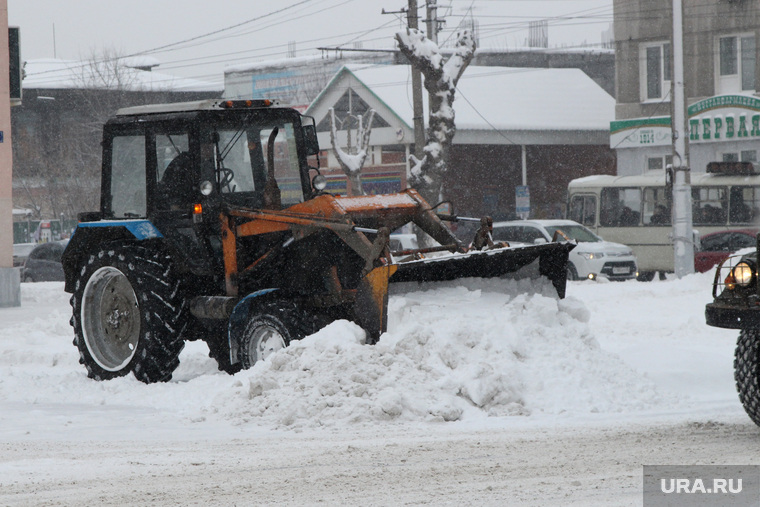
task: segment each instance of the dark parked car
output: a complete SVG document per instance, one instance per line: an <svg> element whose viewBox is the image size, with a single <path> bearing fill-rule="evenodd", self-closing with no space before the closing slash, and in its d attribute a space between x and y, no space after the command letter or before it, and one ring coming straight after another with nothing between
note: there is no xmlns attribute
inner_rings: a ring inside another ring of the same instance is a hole
<svg viewBox="0 0 760 507"><path fill-rule="evenodd" d="M59 242L56 241L39 244L30 252L22 269L21 274L22 281L27 282L56 281L64 281L64 274L61 260L67 241Z"/></svg>
<svg viewBox="0 0 760 507"><path fill-rule="evenodd" d="M732 253L744 248L756 246L756 238L758 231L753 229L743 229L741 230L732 230L722 231L706 234L701 237L700 242L701 246L699 251L695 253L695 271L700 272L705 272L710 270L715 266L729 257Z"/></svg>
<svg viewBox="0 0 760 507"><path fill-rule="evenodd" d="M23 267L24 264L30 252L35 248L36 244L34 243L14 243L13 246L13 267Z"/></svg>

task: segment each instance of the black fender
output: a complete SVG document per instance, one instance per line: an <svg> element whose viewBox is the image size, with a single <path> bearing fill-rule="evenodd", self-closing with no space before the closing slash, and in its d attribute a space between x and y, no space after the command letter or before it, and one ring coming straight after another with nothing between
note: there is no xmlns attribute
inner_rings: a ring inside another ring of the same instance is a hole
<svg viewBox="0 0 760 507"><path fill-rule="evenodd" d="M280 290L277 288L270 288L257 291L250 294L239 301L234 308L228 320L228 336L231 364L235 364L239 363L239 349L242 336L248 322L250 313L255 303L260 302L261 298Z"/></svg>
<svg viewBox="0 0 760 507"><path fill-rule="evenodd" d="M163 236L153 224L147 220L127 220L115 221L108 220L93 222L80 222L71 237L62 257L62 262L65 279L65 285L64 290L69 293L73 293L77 272L81 267L87 257L110 243L122 243L132 241L162 240Z"/></svg>

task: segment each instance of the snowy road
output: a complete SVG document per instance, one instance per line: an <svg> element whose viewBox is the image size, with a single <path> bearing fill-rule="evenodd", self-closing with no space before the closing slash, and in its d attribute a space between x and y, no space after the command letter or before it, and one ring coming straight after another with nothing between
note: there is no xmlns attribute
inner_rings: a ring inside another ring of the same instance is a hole
<svg viewBox="0 0 760 507"><path fill-rule="evenodd" d="M436 430L432 436L429 428L376 428L325 435L277 434L214 440L173 440L169 442L119 441L97 442L45 441L2 445L4 469L0 499L1 505L92 505L111 506L134 505L442 505L571 505L588 506L641 505L641 464L710 463L758 463L760 441L755 425L694 422L674 425L633 425L628 429L599 427L517 430L503 426L479 431Z"/></svg>
<svg viewBox="0 0 760 507"><path fill-rule="evenodd" d="M0 310L0 506L75 505L422 505L641 505L642 464L760 464L760 432L743 413L732 384L732 356L736 332L705 327L702 308L709 298L711 274L649 283L570 283L567 300L560 302L539 293L525 296L522 287L454 287L392 297L389 332L376 347L357 344L355 326L341 322L276 355L271 362L232 377L216 372L203 344L189 343L172 383L146 386L129 377L99 384L87 379L71 342L67 299L59 284L23 284L21 308Z"/></svg>

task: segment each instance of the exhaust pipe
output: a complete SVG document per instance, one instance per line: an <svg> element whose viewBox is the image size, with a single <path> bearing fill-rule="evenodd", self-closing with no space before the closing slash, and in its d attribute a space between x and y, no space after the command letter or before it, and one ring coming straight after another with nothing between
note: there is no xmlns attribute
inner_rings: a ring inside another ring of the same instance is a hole
<svg viewBox="0 0 760 507"><path fill-rule="evenodd" d="M197 296L190 301L189 306L190 313L197 318L201 319L224 320L228 320L238 301L238 298L223 296Z"/></svg>

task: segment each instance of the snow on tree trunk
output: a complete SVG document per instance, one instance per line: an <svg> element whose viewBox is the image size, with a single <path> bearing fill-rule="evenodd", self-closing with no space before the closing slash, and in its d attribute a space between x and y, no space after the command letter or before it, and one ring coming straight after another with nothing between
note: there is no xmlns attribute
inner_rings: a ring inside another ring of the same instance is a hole
<svg viewBox="0 0 760 507"><path fill-rule="evenodd" d="M430 96L428 128L426 134L426 144L423 150L424 156L422 161L412 157L413 166L411 170L410 186L416 188L432 205L443 200L448 151L456 131L453 104L457 82L473 58L476 46L470 32L466 30L458 34L458 38L454 52L445 63L437 45L416 29L408 29L395 35L400 50L409 60L414 67L420 70L424 77L424 85Z"/></svg>
<svg viewBox="0 0 760 507"><path fill-rule="evenodd" d="M347 143L345 150L338 146L337 135L338 129L334 109L330 107L330 133L332 146L341 168L348 178L348 195L364 195L361 179L361 172L367 157L372 124L376 112L371 108L362 116L349 115L340 123L347 124L352 119L357 121L356 136L356 150L352 146L352 132L350 127L346 129Z"/></svg>

